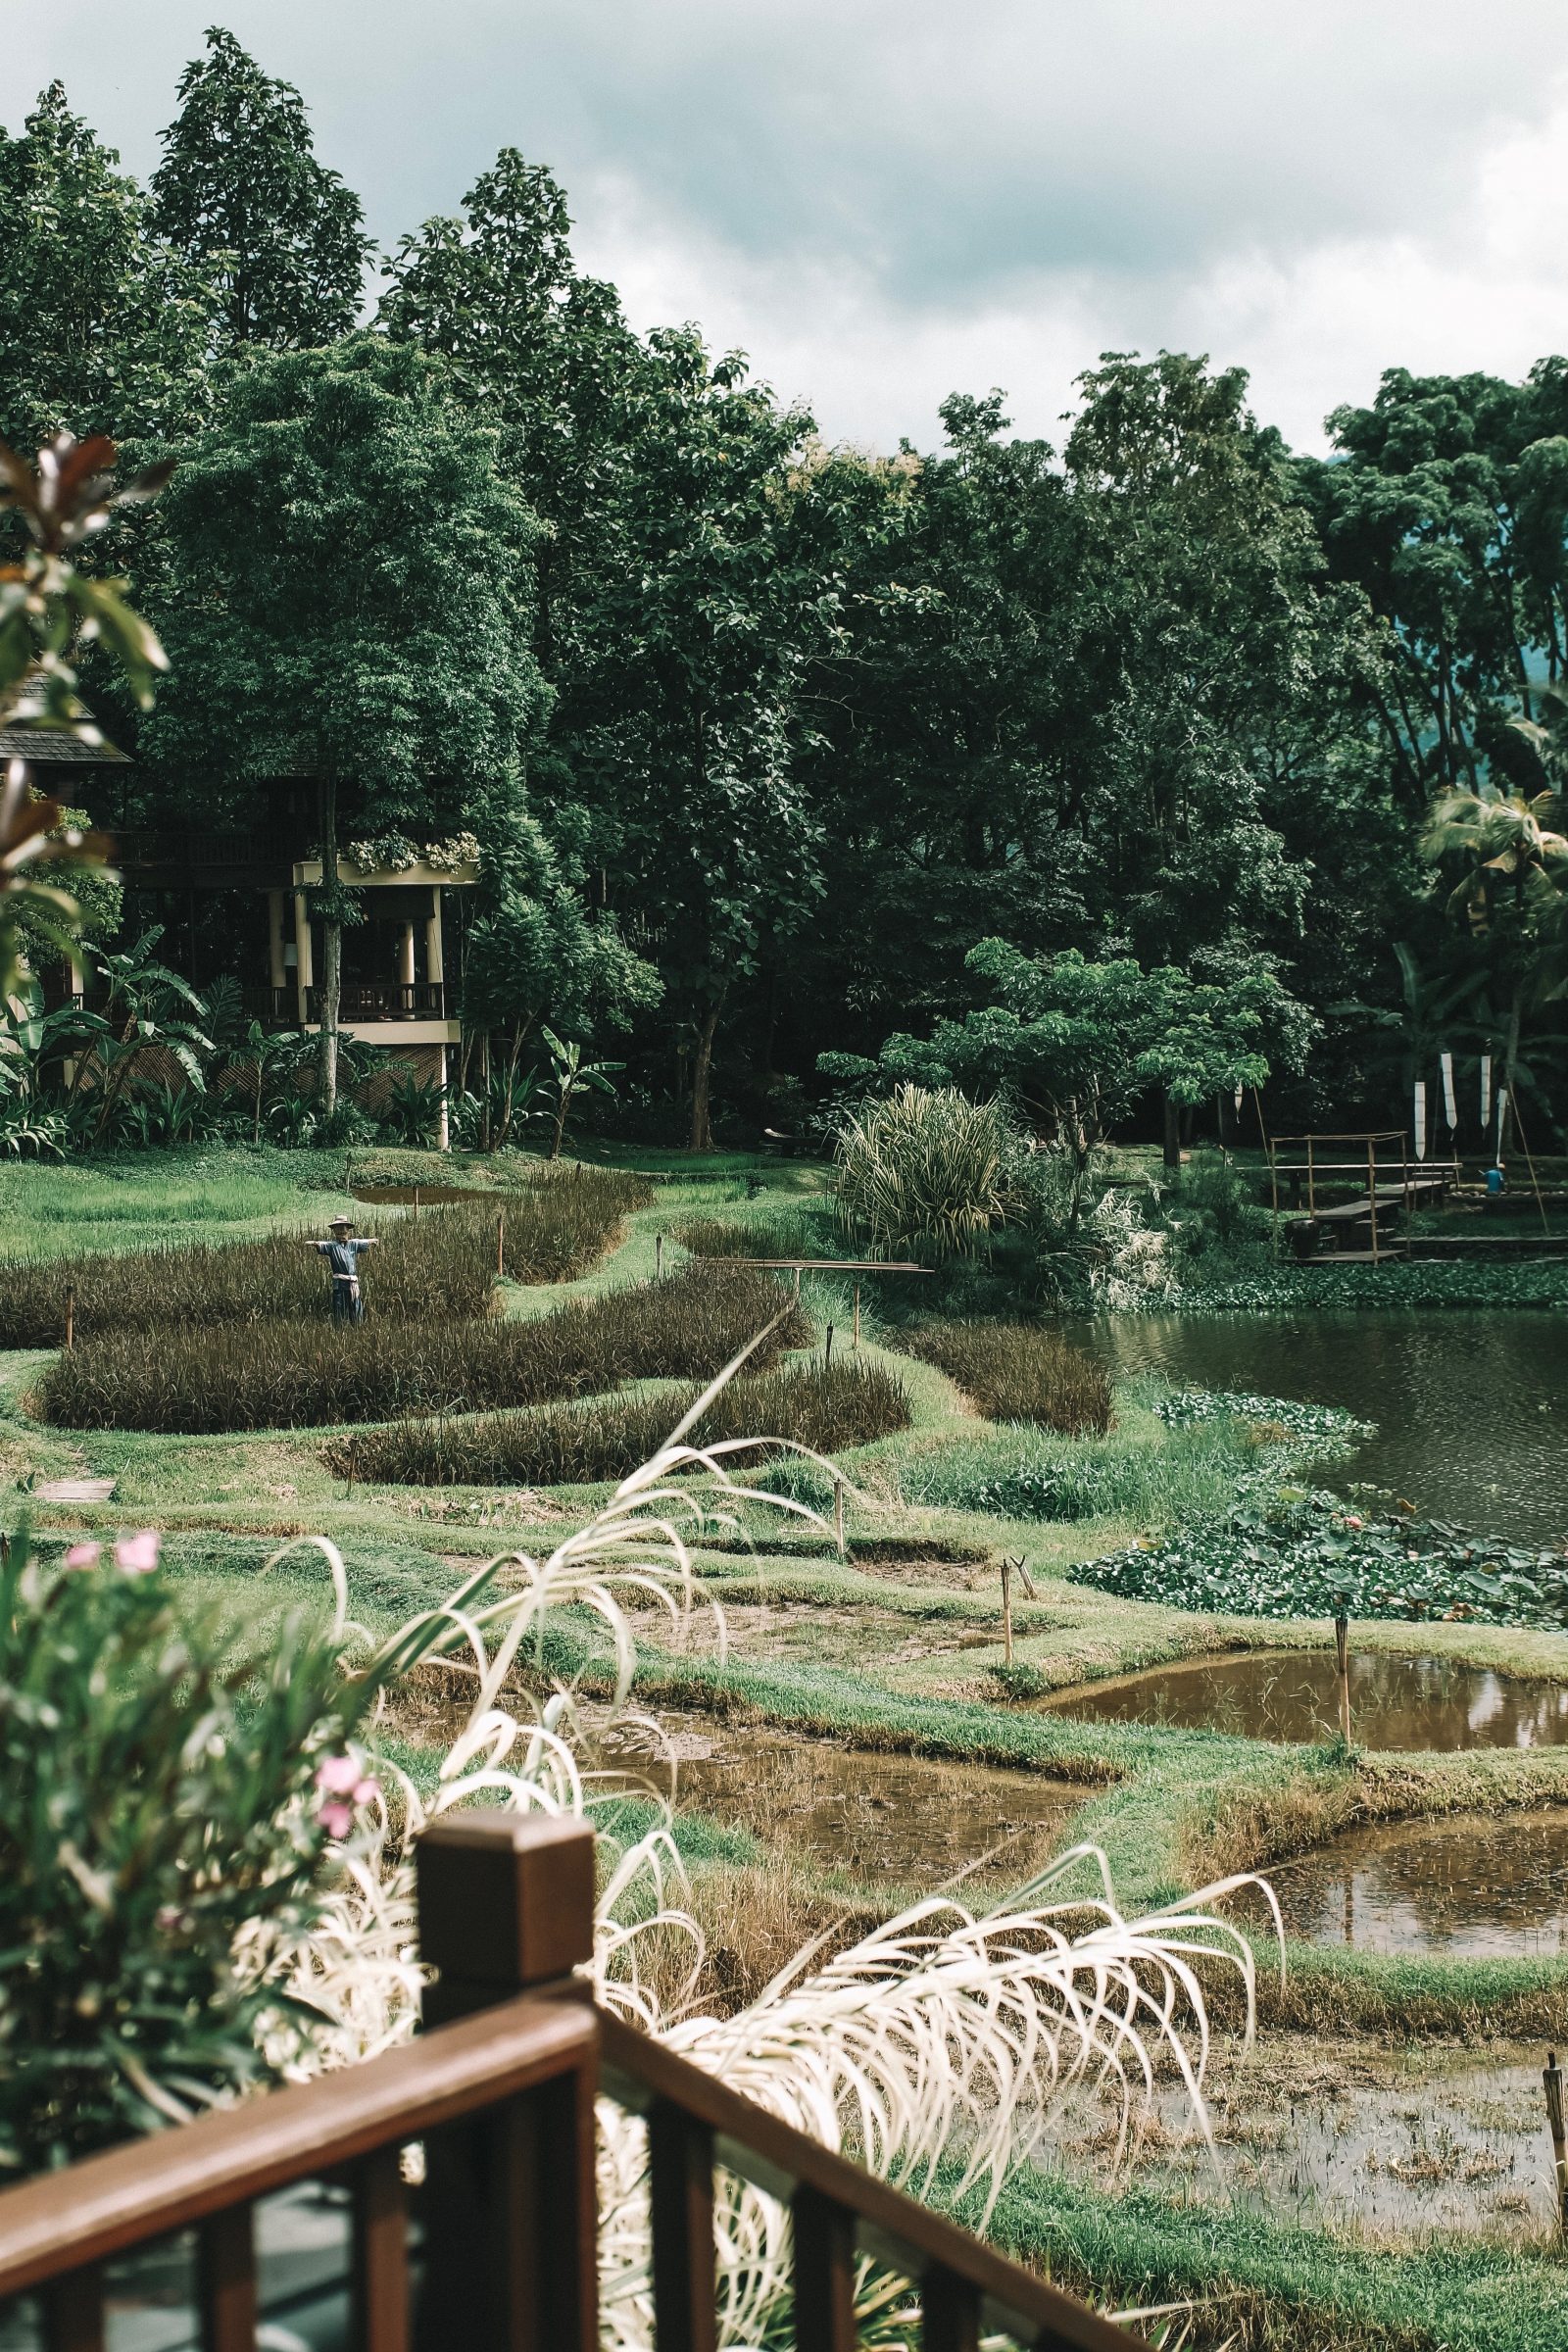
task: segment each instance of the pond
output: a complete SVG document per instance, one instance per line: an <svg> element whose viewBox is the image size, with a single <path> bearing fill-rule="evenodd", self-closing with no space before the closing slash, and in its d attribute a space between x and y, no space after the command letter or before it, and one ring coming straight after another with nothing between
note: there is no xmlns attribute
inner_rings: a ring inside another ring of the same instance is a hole
<svg viewBox="0 0 1568 2352"><path fill-rule="evenodd" d="M1276 1396L1341 1406L1378 1426L1378 1435L1327 1474L1338 1487L1350 1478L1391 1489L1428 1514L1528 1543L1555 1543L1568 1531L1568 1317L1545 1309L1194 1317L1163 1315L1111 1317L1072 1333L1119 1376L1152 1369L1179 1385Z"/></svg>
<svg viewBox="0 0 1568 2352"><path fill-rule="evenodd" d="M821 1871L926 1891L957 1880L996 1888L1021 1883L1063 1849L1065 1823L1095 1791L1038 1776L962 1763L855 1749L748 1725L729 1726L697 1716L660 1717L674 1766L674 1798L679 1806L755 1835L763 1845L781 1846ZM636 1763L662 1795L671 1794L670 1762L642 1753Z"/></svg>
<svg viewBox="0 0 1568 2352"><path fill-rule="evenodd" d="M1568 1953L1568 1808L1544 1808L1373 1825L1346 1834L1320 1849L1265 1868L1280 1903L1289 1936L1378 1953L1426 1952L1451 1958L1558 1958ZM1237 1907L1250 1921L1264 1917L1256 1897L1247 1897Z"/></svg>
<svg viewBox="0 0 1568 2352"><path fill-rule="evenodd" d="M1206 1658L1144 1672L1035 1702L1039 1707L1084 1720L1126 1722L1216 1731L1274 1741L1312 1742L1334 1738L1338 1730L1338 1681L1333 1651L1269 1651ZM1555 1684L1525 1682L1437 1656L1352 1650L1350 1661L1351 1737L1357 1745L1377 1749L1451 1751L1479 1747L1518 1748L1568 1743L1568 1690Z"/></svg>

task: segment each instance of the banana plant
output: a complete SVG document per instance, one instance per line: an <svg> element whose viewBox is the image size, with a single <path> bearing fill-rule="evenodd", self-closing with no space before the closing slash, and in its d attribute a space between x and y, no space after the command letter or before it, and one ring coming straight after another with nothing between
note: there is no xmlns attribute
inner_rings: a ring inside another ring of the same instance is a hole
<svg viewBox="0 0 1568 2352"><path fill-rule="evenodd" d="M622 1061L584 1062L581 1043L562 1040L546 1025L541 1033L551 1056L552 1074L549 1084L555 1096L554 1131L548 1157L552 1161L559 1157L567 1113L573 1096L580 1091L596 1092L613 1099L615 1093L611 1074L625 1069Z"/></svg>
<svg viewBox="0 0 1568 2352"><path fill-rule="evenodd" d="M206 1089L202 1058L214 1051L204 1028L178 1014L183 1004L205 1023L205 1005L190 982L155 957L163 927L147 931L128 952L97 954L95 961L108 992L104 1034L97 1040L96 1056L100 1078L100 1102L95 1136L100 1139L107 1131L139 1055L150 1049L160 1049L174 1060L198 1094Z"/></svg>

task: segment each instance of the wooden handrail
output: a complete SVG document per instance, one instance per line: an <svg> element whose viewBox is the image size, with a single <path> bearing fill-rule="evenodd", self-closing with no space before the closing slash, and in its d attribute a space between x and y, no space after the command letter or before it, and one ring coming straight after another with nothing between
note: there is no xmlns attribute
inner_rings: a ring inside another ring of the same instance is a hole
<svg viewBox="0 0 1568 2352"><path fill-rule="evenodd" d="M934 2267L977 2291L987 2327L1011 2333L1041 2352L1136 2352L1138 2340L1076 2299L998 2253L965 2230L781 2120L677 2053L611 2014L602 2014L604 2087L608 2095L635 2111L677 2112L710 2135L713 2161L783 2201L793 2203L803 2190L855 2219L858 2242L917 2284Z"/></svg>
<svg viewBox="0 0 1568 2352"><path fill-rule="evenodd" d="M87 2267L122 2251L480 2112L597 2063L599 2022L588 2003L524 1996L425 2036L373 2062L271 2093L94 2156L0 2192L0 2299L9 2299L70 2270Z"/></svg>

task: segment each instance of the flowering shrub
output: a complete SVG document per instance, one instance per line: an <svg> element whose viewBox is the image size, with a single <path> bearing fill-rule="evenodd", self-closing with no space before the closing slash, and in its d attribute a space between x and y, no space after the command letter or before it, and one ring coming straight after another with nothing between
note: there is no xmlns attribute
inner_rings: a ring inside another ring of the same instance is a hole
<svg viewBox="0 0 1568 2352"><path fill-rule="evenodd" d="M20 1536L0 1571L0 2167L30 2172L166 2122L268 2070L256 2042L257 2019L278 1996L235 1961L236 1942L299 1936L314 1919L318 1869L330 1839L346 1837L374 1787L349 1745L371 1686L343 1678L338 1638L311 1611L240 1638L215 1613L190 1606L159 1567L157 1533L143 1530L112 1545L74 1544L58 1564L45 1564Z"/></svg>
<svg viewBox="0 0 1568 2352"><path fill-rule="evenodd" d="M1568 1556L1465 1534L1446 1524L1401 1513L1353 1511L1333 1494L1286 1489L1264 1495L1249 1491L1229 1513L1194 1524L1166 1541L1142 1543L1068 1571L1071 1580L1121 1595L1189 1608L1263 1617L1328 1616L1343 1608L1361 1618L1443 1619L1558 1630L1568 1626Z"/></svg>

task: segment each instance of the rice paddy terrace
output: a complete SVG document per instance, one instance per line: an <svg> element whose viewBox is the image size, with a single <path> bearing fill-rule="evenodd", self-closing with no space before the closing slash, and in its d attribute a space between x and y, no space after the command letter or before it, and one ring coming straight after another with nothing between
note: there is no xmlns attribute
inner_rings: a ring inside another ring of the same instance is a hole
<svg viewBox="0 0 1568 2352"><path fill-rule="evenodd" d="M1345 1395L1273 1410L1258 1323L1245 1327L1259 1397L1212 1365L1215 1409L1183 1408L1146 1344L969 1325L913 1306L892 1276L863 1283L858 1348L850 1281L710 1261L839 1253L810 1166L625 1171L380 1153L350 1172L305 1153L253 1170L169 1162L162 1218L150 1170L3 1179L0 1221L10 1259L0 1309L0 1461L12 1526L23 1511L50 1544L156 1522L191 1586L262 1616L314 1572L261 1567L282 1539L321 1533L345 1554L354 1613L375 1629L443 1599L466 1571L500 1550L547 1548L681 1419L731 1354L772 1328L694 1436L710 1445L762 1432L798 1442L756 1474L819 1516L784 1518L742 1500L693 1545L702 1586L725 1623L636 1610L638 1732L606 1723L602 1756L633 1810L671 1802L718 1999L743 2000L798 1947L945 1889L981 1906L1077 1844L1101 1849L1129 1916L1238 1871L1264 1872L1281 1902L1288 1969L1264 1977L1259 2049L1223 2037L1211 2085L1215 2158L1161 2124L1129 2194L1110 2194L1092 2111L1008 2190L992 2225L1003 2240L1131 2303L1219 2293L1196 2345L1568 2346L1568 2316L1550 2254L1551 2172L1538 2090L1544 2043L1568 2037L1568 1638L1546 1555L1399 1534L1374 1555L1375 1523L1315 1487L1360 1474ZM460 1671L425 1669L392 1707L388 1752L426 1775L469 1701ZM363 1329L333 1334L310 1239L341 1208L376 1235ZM523 1675L574 1682L591 1715L611 1686L604 1639L573 1619ZM1341 1739L1324 1544L1351 1577L1351 1740ZM1244 1890L1232 1904L1262 1959L1275 1949L1265 1901ZM1199 1553L1249 1567L1198 1592L1180 1564ZM48 1182L70 1192L69 1218L41 1211Z"/></svg>

